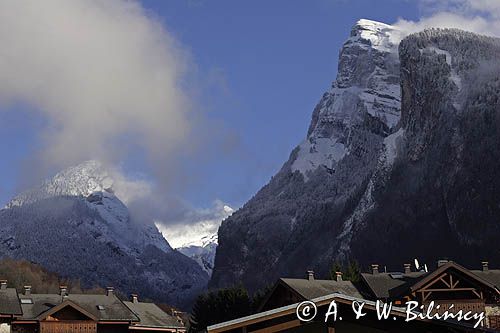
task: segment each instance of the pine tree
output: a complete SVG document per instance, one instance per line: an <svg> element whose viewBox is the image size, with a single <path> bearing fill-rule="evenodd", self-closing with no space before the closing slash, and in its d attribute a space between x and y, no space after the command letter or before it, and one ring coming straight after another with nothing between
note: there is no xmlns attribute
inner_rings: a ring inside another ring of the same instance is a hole
<svg viewBox="0 0 500 333"><path fill-rule="evenodd" d="M342 263L338 261L335 261L331 269L330 270L330 278L333 280L337 279L336 278L336 273L338 272L342 272L344 271Z"/></svg>
<svg viewBox="0 0 500 333"><path fill-rule="evenodd" d="M360 278L360 268L358 262L355 260L350 260L346 266L342 263L338 261L334 262L330 271L330 276L332 280L336 280L336 272L342 272L342 278L344 281L359 282Z"/></svg>
<svg viewBox="0 0 500 333"><path fill-rule="evenodd" d="M351 260L348 265L346 270L344 274L344 280L350 281L353 282L359 282L360 278L360 268L358 262L354 260Z"/></svg>

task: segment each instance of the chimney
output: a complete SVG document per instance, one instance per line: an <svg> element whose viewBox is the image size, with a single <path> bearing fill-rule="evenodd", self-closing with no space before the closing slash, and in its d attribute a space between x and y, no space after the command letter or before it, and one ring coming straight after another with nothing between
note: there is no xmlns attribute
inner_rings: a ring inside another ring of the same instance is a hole
<svg viewBox="0 0 500 333"><path fill-rule="evenodd" d="M377 264L372 264L371 266L372 270L372 274L374 275L379 274L379 265Z"/></svg>
<svg viewBox="0 0 500 333"><path fill-rule="evenodd" d="M309 281L313 281L315 279L314 276L314 271L310 270L308 270L307 273L307 277Z"/></svg>
<svg viewBox="0 0 500 333"><path fill-rule="evenodd" d="M31 294L31 286L24 286L24 295L26 296L30 296Z"/></svg>
<svg viewBox="0 0 500 333"><path fill-rule="evenodd" d="M439 261L438 259L437 266L440 267L448 263L449 261L446 259L440 259Z"/></svg>
<svg viewBox="0 0 500 333"><path fill-rule="evenodd" d="M342 281L342 272L336 272L336 281Z"/></svg>
<svg viewBox="0 0 500 333"><path fill-rule="evenodd" d="M60 288L60 295L64 297L65 295L66 297L68 293L67 290L68 292L67 286L62 285L58 288Z"/></svg>
<svg viewBox="0 0 500 333"><path fill-rule="evenodd" d="M114 287L107 287L106 290L106 295L108 296L112 296L114 292Z"/></svg>
<svg viewBox="0 0 500 333"><path fill-rule="evenodd" d="M482 266L482 270L484 271L488 271L489 269L489 262L487 261L483 261L481 262Z"/></svg>
<svg viewBox="0 0 500 333"><path fill-rule="evenodd" d="M136 303L140 302L138 300L138 295L136 294L131 294L131 299L132 303Z"/></svg>
<svg viewBox="0 0 500 333"><path fill-rule="evenodd" d="M407 264L409 263L405 264L404 265L404 273L407 274L411 273L411 264Z"/></svg>
<svg viewBox="0 0 500 333"><path fill-rule="evenodd" d="M0 280L0 289L5 290L3 289L7 289L7 280Z"/></svg>

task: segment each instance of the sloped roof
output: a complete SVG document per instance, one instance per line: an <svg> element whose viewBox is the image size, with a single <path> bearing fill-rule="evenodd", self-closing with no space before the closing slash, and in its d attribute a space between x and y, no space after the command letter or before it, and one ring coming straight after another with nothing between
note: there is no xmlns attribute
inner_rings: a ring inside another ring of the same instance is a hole
<svg viewBox="0 0 500 333"><path fill-rule="evenodd" d="M407 274L401 273L379 273L375 274L369 273L362 273L362 277L376 298L394 298L402 295L410 291L413 291L421 287L442 273L449 269L454 269L492 289L500 290L500 270L491 270L487 271L473 270L469 270L454 262L450 261L433 271L428 273L424 272L411 272Z"/></svg>
<svg viewBox="0 0 500 333"><path fill-rule="evenodd" d="M369 273L361 273L362 277L376 298L390 298L395 297L405 291L429 273L422 272L413 272L406 274L401 273L379 273L375 274Z"/></svg>
<svg viewBox="0 0 500 333"><path fill-rule="evenodd" d="M76 304L94 316L100 321L139 321L139 318L114 295L101 295L79 294L69 294L64 300L69 300ZM20 295L20 299L28 298L32 299L33 304L21 304L22 312L22 319L27 320L36 320L42 314L54 307L62 303L64 299L58 294L32 294L28 296ZM104 310L97 309L100 304Z"/></svg>
<svg viewBox="0 0 500 333"><path fill-rule="evenodd" d="M310 300L311 299L335 293L343 294L349 296L361 298L363 297L351 281L322 280L317 280L285 278L281 278L280 281L288 286L306 299Z"/></svg>
<svg viewBox="0 0 500 333"><path fill-rule="evenodd" d="M264 322L271 317L275 318L279 317L283 317L287 315L294 314L300 303L292 304L262 312L224 322L215 324L207 327L209 333L227 332L249 325ZM377 306L376 302L349 296L337 293L322 296L310 300L318 307L329 304L333 300L339 303L348 304L352 304L352 302L361 302L366 305L365 309L369 311L376 311ZM444 331L445 326L446 327L459 329L460 332L468 332L472 331L472 325L465 322L448 321L432 319L434 320L421 319L417 317L415 321L423 321L436 326L436 331ZM406 308L402 307L392 306L390 309L390 314L396 316L405 318L407 316L406 312ZM482 327L478 327L473 331L482 332L490 332L491 330Z"/></svg>
<svg viewBox="0 0 500 333"><path fill-rule="evenodd" d="M480 270L473 270L471 271L472 273L489 282L493 285L498 289L500 290L500 270L496 269L494 270L490 269L486 271Z"/></svg>
<svg viewBox="0 0 500 333"><path fill-rule="evenodd" d="M0 289L0 314L5 315L18 315L22 314L22 311L18 297L17 292L15 288L7 288L3 289Z"/></svg>
<svg viewBox="0 0 500 333"><path fill-rule="evenodd" d="M37 319L39 320L43 320L52 315L67 307L70 307L74 309L85 316L87 319L95 321L99 319L83 308L73 302L69 300L64 301L58 305L46 311L39 315Z"/></svg>
<svg viewBox="0 0 500 333"><path fill-rule="evenodd" d="M471 278L477 281L490 288L495 289L495 285L479 276L471 271L458 264L454 262L450 261L434 270L434 271L423 277L413 285L410 287L413 291L420 288L440 274L444 272L449 269L454 269Z"/></svg>
<svg viewBox="0 0 500 333"><path fill-rule="evenodd" d="M139 322L133 325L138 327L161 328L184 328L184 325L179 322L175 317L168 314L161 309L154 303L132 302L124 302L124 304L140 318Z"/></svg>

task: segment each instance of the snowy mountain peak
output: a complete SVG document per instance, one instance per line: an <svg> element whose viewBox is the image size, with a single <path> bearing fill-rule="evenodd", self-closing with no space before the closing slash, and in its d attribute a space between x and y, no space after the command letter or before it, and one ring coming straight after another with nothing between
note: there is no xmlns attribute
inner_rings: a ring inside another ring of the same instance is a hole
<svg viewBox="0 0 500 333"><path fill-rule="evenodd" d="M402 37L402 34L399 29L393 26L383 23L365 19L360 19L355 25L351 31L351 41L355 41L360 39L369 41L372 47L380 51L387 52L393 52L398 45Z"/></svg>
<svg viewBox="0 0 500 333"><path fill-rule="evenodd" d="M60 172L50 179L44 181L40 186L24 192L14 198L7 204L7 208L15 206L19 206L52 197L57 196L80 196L87 197L93 193L100 192L105 192L112 193L113 180L100 162L93 160L89 160Z"/></svg>
<svg viewBox="0 0 500 333"><path fill-rule="evenodd" d="M321 167L325 168L329 173L335 172L336 167L339 162L356 148L351 140L352 129L363 127L368 131L380 135L388 135L400 119L400 99L398 45L403 33L395 27L383 23L362 19L357 22L351 31L351 35L344 44L340 53L337 77L329 91L325 93L313 112L312 120L307 137L300 145L296 153L296 157L291 166L292 171L299 171L307 182L310 173Z"/></svg>
<svg viewBox="0 0 500 333"><path fill-rule="evenodd" d="M88 207L97 213L106 223L99 226L99 232L115 242L126 252L132 253L151 244L165 252L173 251L171 247L151 221L141 221L137 223L131 220L128 208L118 196L113 191L114 180L112 175L100 161L90 160L75 166L70 167L58 173L53 177L42 182L40 186L26 191L13 198L6 206L6 208L20 207L49 199L66 196L83 199Z"/></svg>

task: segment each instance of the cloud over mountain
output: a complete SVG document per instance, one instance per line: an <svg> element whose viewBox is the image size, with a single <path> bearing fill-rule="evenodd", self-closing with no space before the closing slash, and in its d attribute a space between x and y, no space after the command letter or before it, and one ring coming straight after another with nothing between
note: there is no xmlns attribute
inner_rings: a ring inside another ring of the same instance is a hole
<svg viewBox="0 0 500 333"><path fill-rule="evenodd" d="M171 153L189 130L189 101L180 83L189 67L185 52L167 30L135 1L109 0L49 0L45 1L0 1L0 103L8 106L14 103L27 104L46 119L46 125L40 136L41 142L40 161L47 167L58 168L92 158L115 163L136 148L145 152L145 158L164 167Z"/></svg>
<svg viewBox="0 0 500 333"><path fill-rule="evenodd" d="M421 0L420 4L424 15L417 21L400 19L394 24L399 28L408 33L418 32L430 27L467 29L469 31L492 36L500 36L500 2L496 0Z"/></svg>

